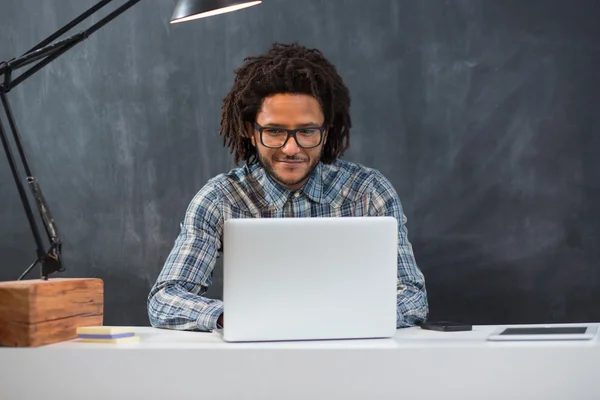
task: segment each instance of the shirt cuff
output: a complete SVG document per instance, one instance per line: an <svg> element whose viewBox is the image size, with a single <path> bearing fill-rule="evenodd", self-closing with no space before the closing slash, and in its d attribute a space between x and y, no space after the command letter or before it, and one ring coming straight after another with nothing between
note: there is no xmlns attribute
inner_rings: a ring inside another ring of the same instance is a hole
<svg viewBox="0 0 600 400"><path fill-rule="evenodd" d="M197 323L200 329L205 329L212 330L217 328L217 321L220 316L224 311L223 302L220 300L215 300L203 309L197 321Z"/></svg>

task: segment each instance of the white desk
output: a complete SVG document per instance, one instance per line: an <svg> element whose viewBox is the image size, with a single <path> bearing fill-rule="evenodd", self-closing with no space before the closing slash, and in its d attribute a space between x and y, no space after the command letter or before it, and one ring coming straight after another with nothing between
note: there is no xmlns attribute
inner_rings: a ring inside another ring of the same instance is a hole
<svg viewBox="0 0 600 400"><path fill-rule="evenodd" d="M486 338L497 326L475 326L472 332L449 333L426 331L416 328L399 330L393 340L372 340L234 344L224 343L216 334L160 330L151 328L135 328L142 339L139 343L113 345L103 344L64 342L38 348L0 348L0 400L57 399L147 400L152 399L407 399L562 399L600 399L600 340L564 342L486 342Z"/></svg>

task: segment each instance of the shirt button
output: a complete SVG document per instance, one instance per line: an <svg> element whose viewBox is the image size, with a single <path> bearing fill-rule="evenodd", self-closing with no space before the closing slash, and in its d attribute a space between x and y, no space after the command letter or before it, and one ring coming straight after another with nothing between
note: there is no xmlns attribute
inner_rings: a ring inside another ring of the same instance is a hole
<svg viewBox="0 0 600 400"><path fill-rule="evenodd" d="M298 198L300 195L299 191L298 193L297 191L294 195L295 198Z"/></svg>

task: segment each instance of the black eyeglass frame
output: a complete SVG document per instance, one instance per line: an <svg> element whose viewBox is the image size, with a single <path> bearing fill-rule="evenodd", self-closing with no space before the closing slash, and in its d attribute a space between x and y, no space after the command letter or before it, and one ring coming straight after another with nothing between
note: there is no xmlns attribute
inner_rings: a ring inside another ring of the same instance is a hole
<svg viewBox="0 0 600 400"><path fill-rule="evenodd" d="M290 137L293 137L297 145L301 148L308 149L315 148L321 145L324 137L324 133L327 129L323 126L317 127L306 127L293 129L289 129L278 127L264 127L260 125L256 122L254 122L254 127L259 133L260 140L262 145L268 148L276 149L281 148L286 144ZM298 141L296 137L297 132L305 129L315 129L319 130L320 134L319 141L316 145L307 147L301 145ZM286 131L286 137L283 143L279 146L269 146L264 143L263 138L263 129L274 129Z"/></svg>

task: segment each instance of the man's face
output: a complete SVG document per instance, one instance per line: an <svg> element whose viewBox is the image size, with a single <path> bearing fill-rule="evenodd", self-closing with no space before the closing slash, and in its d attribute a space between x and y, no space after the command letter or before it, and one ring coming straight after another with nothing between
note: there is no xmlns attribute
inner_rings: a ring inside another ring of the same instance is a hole
<svg viewBox="0 0 600 400"><path fill-rule="evenodd" d="M324 134L324 138L318 147L306 149L299 147L296 141L290 137L283 147L275 149L263 146L260 139L260 133L248 123L248 129L252 132L251 139L252 145L256 148L260 161L266 170L277 182L291 190L297 190L309 179L310 175L320 160L326 137L326 130ZM303 127L321 127L325 120L319 103L314 97L304 94L277 94L264 99L262 106L256 117L256 121L260 126L292 129Z"/></svg>

